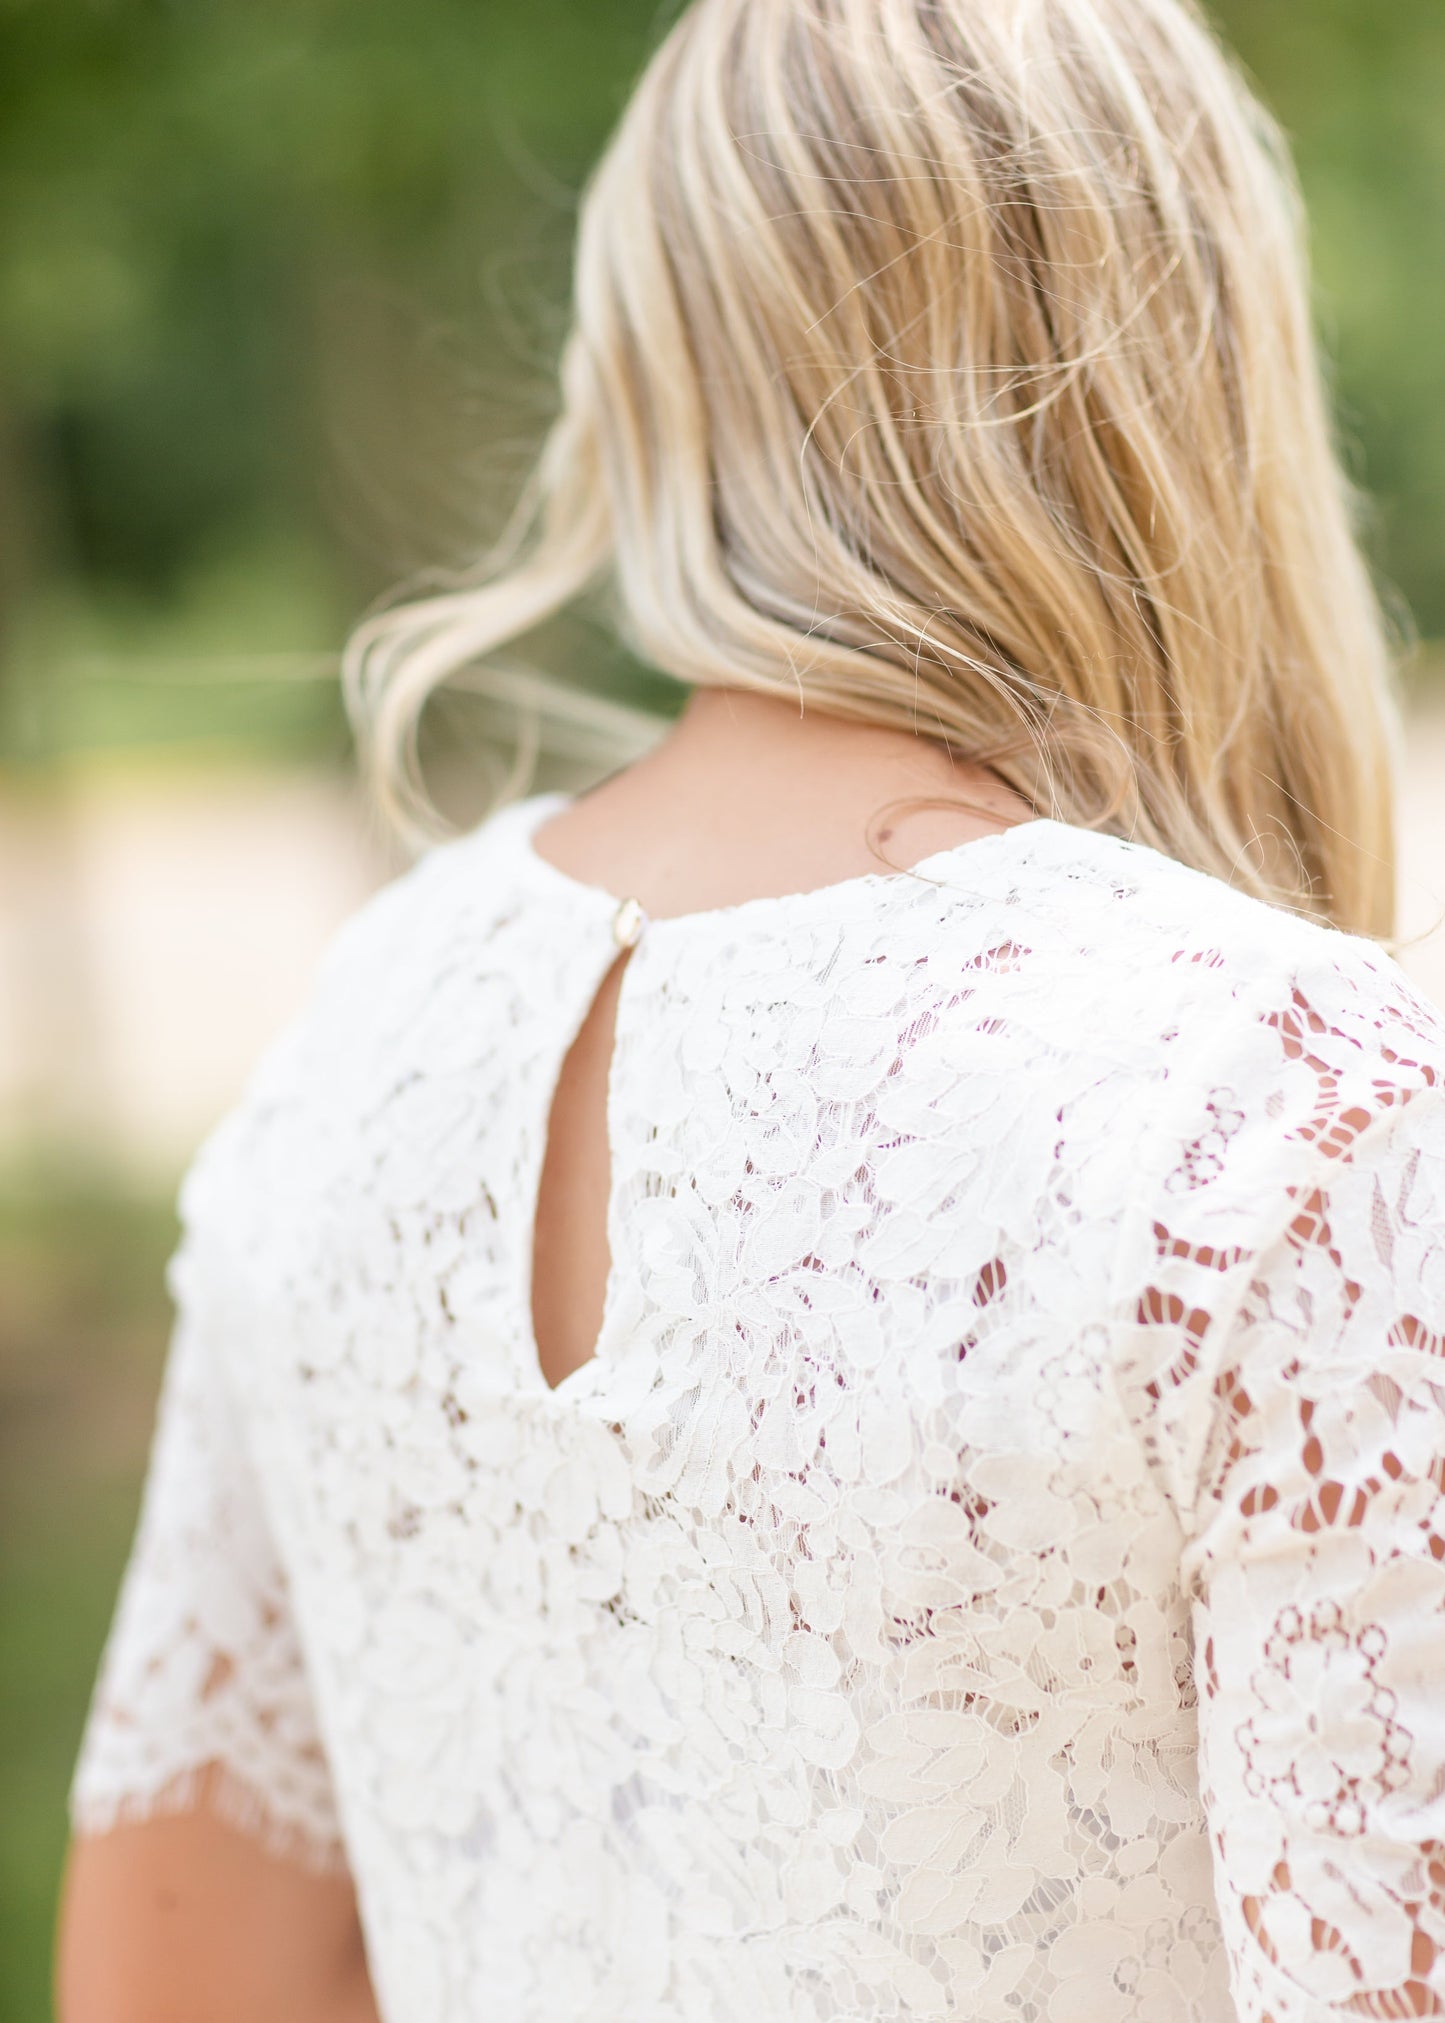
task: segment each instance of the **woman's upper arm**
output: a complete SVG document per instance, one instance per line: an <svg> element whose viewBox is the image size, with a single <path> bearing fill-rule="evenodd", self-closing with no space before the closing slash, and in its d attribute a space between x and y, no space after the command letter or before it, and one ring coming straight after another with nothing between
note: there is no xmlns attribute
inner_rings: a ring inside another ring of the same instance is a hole
<svg viewBox="0 0 1445 2023"><path fill-rule="evenodd" d="M304 1991L307 2015L324 2015L314 1976L342 1988L354 1981L361 1948L332 1790L284 1568L274 1542L222 1353L235 1310L185 1247L174 1276L179 1308L160 1404L140 1521L91 1707L71 1796L75 1837L61 1933L60 1974L65 2023L120 2023L204 2014L241 2023L261 2014L284 2017Z"/></svg>
<svg viewBox="0 0 1445 2023"><path fill-rule="evenodd" d="M293 1614L288 1578L277 1552L221 1356L226 1315L181 1273L182 1298L161 1397L139 1524L96 1687L72 1789L72 1817L78 1831L89 1834L205 1803L283 1852L321 1869L343 1865L333 1793Z"/></svg>
<svg viewBox="0 0 1445 2023"><path fill-rule="evenodd" d="M226 1823L206 1802L205 1775L199 1781L196 1806L75 1840L70 1853L62 1911L58 1982L58 2023L226 2023L376 2023L352 1883L345 1874L321 1874L268 1850L255 1836Z"/></svg>
<svg viewBox="0 0 1445 2023"><path fill-rule="evenodd" d="M304 1612L270 1515L301 1485L270 1475L262 1413L268 1328L256 1231L271 1215L285 1227L289 1158L267 1140L266 1119L281 1110L305 1132L307 1106L346 1058L356 1002L407 971L408 939L428 917L429 893L463 862L441 847L377 895L344 925L320 964L310 1004L262 1056L240 1105L195 1161L181 1195L184 1237L170 1274L177 1315L138 1530L92 1705L71 1794L75 1835L60 1948L67 2023L159 2023L170 2014L220 2023L281 2022L293 2013L320 2023L373 2017L331 1771L303 1649Z"/></svg>
<svg viewBox="0 0 1445 2023"><path fill-rule="evenodd" d="M1445 2015L1445 1094L1437 1084L1373 1112L1361 1105L1342 1120L1277 1236L1249 1261L1245 1293L1210 1361L1212 1411L1184 1564L1192 1603L1203 1790L1236 2002L1245 2023L1326 2023L1326 2019Z"/></svg>

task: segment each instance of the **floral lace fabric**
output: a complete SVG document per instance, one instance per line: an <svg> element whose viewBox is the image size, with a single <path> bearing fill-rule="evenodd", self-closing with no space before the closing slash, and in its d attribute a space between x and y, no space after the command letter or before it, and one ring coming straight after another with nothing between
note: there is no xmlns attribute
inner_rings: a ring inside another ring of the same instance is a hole
<svg viewBox="0 0 1445 2023"><path fill-rule="evenodd" d="M892 2023L925 2016L988 2023L1304 2023L1445 2012L1445 1031L1380 951L1264 907L1145 848L1042 821L937 857L917 871L649 926L625 969L609 1091L611 1275L595 1358L551 1392L530 1334L531 1235L552 1086L615 950L610 897L555 873L529 844L553 797L512 808L391 887L341 935L307 1014L272 1051L188 1178L174 1286L180 1314L143 1515L74 1786L82 1829L206 1801L303 1859L350 1866L386 2023Z"/></svg>

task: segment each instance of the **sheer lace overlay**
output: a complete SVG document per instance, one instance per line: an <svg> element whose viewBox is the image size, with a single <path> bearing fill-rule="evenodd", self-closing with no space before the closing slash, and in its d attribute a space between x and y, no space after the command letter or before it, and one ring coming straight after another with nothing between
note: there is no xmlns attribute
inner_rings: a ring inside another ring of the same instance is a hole
<svg viewBox="0 0 1445 2023"><path fill-rule="evenodd" d="M530 1337L530 1240L552 1088L615 949L611 898L553 872L529 846L542 799L433 854L342 934L307 1014L271 1053L187 1181L177 1329L144 1514L76 1778L76 1819L93 1828L218 1790L257 1832L355 1874L386 2023L713 2023L746 2015L799 2023L1229 2023L1445 2013L1445 1031L1389 960L1365 943L1287 918L1145 849L1042 821L931 860L916 877L877 878L648 927L624 972L609 1095L611 1272L596 1357L551 1392Z"/></svg>

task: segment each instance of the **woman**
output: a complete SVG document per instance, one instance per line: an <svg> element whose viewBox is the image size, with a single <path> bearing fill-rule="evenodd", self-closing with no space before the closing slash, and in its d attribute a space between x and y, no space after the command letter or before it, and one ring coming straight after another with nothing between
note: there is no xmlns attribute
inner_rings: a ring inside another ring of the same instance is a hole
<svg viewBox="0 0 1445 2023"><path fill-rule="evenodd" d="M369 754L398 809L419 816L413 729L437 684L604 582L638 651L694 691L662 746L585 796L528 799L428 855L342 934L315 996L191 1173L174 1284L180 1315L143 1520L79 1768L61 1972L65 2021L713 2023L720 2019L1271 2023L1445 2014L1445 1034L1379 944L1391 931L1390 704L1380 628L1328 441L1291 192L1276 135L1193 14L1174 0L697 0L649 67L585 201L562 408L516 543L486 582L370 625L351 658Z"/></svg>

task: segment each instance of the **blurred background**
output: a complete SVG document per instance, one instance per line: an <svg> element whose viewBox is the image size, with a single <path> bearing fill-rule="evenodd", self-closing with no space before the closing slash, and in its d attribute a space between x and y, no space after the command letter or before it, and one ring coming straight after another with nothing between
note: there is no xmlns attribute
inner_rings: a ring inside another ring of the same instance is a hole
<svg viewBox="0 0 1445 2023"><path fill-rule="evenodd" d="M353 787L334 671L347 625L398 578L466 561L498 526L548 416L576 190L663 15L649 0L0 0L0 1935L0 2023L40 2023L49 2013L47 1963L69 1767L131 1526L168 1320L162 1281L177 1175L197 1138L236 1094L251 1059L301 997L320 943L395 861ZM1314 224L1319 298L1349 462L1375 503L1369 546L1421 639L1406 672L1412 722L1404 815L1406 967L1445 1000L1445 785L1445 606L1445 9L1426 0L1229 0L1215 12L1294 138ZM600 697L594 725L545 760L559 780L609 764L681 697L579 618L539 641L545 670ZM481 804L487 784L444 717L440 753L459 812Z"/></svg>

